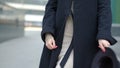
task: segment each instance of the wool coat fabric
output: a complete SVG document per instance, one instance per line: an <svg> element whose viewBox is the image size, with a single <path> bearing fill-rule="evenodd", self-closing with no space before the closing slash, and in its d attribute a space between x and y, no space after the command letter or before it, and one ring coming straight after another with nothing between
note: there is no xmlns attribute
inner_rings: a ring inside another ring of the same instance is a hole
<svg viewBox="0 0 120 68"><path fill-rule="evenodd" d="M111 35L111 28L112 18L110 0L73 0L73 36L72 41L70 45L73 45L74 51L74 57L73 68L91 68L91 64L95 55L98 51L99 50L98 45L98 39L104 39L109 41L111 45L115 44L116 42L116 41ZM71 8L72 0L48 0L46 7L45 15L43 21L43 28L41 34L42 39L45 43L45 34L47 33L51 33L55 39L56 43L56 44L58 47L57 49L51 50L49 50L44 44L43 52L41 57L40 64L39 68L55 68L58 58L59 55L61 50L63 39L64 32L65 26L66 21L68 17L71 13Z"/></svg>

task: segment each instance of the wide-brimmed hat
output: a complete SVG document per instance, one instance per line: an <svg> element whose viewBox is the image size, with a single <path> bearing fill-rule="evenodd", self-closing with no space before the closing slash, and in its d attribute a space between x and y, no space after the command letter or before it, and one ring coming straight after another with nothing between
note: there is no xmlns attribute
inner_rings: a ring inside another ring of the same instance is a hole
<svg viewBox="0 0 120 68"><path fill-rule="evenodd" d="M119 66L119 62L117 57L116 56L116 55L112 49L110 48L106 48L106 52L105 53L100 50L99 52L98 50L98 52L95 56L92 63L92 67L90 68L120 68Z"/></svg>

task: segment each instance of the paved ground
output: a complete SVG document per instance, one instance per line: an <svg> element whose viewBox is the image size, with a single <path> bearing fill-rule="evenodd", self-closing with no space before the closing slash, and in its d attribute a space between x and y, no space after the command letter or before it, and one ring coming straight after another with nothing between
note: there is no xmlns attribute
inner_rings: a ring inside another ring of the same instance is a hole
<svg viewBox="0 0 120 68"><path fill-rule="evenodd" d="M119 62L120 60L120 37L114 37L116 38L118 42L113 46L111 46L111 47L116 54L118 58L119 56Z"/></svg>
<svg viewBox="0 0 120 68"><path fill-rule="evenodd" d="M25 36L20 38L15 39L1 43L0 44L0 68L38 68L39 65L40 55L42 51L42 47L43 43L40 38L40 32L34 31L27 31L25 34Z"/></svg>
<svg viewBox="0 0 120 68"><path fill-rule="evenodd" d="M39 64L39 62L42 50L43 44L43 43L40 37L40 31L26 31L25 34L25 36L20 38L15 39L1 43L0 44L0 68L38 68ZM114 46L110 47L114 50L115 50L116 54L120 57L120 37L115 37L118 41L118 43Z"/></svg>

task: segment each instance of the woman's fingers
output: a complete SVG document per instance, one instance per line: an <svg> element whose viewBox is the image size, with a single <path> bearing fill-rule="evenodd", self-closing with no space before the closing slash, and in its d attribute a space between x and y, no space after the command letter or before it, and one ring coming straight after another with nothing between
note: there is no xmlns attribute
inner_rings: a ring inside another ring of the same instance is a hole
<svg viewBox="0 0 120 68"><path fill-rule="evenodd" d="M110 45L110 43L106 40L102 39L98 41L99 43L99 47L104 53L106 51L106 47L109 47Z"/></svg>
<svg viewBox="0 0 120 68"><path fill-rule="evenodd" d="M48 49L52 50L57 48L56 43L55 45L55 41L53 37L48 37L46 41L46 45Z"/></svg>
<svg viewBox="0 0 120 68"><path fill-rule="evenodd" d="M105 48L100 42L98 47L104 52L107 50Z"/></svg>
<svg viewBox="0 0 120 68"><path fill-rule="evenodd" d="M56 48L57 48L56 44L54 39L53 38L52 43L53 47Z"/></svg>

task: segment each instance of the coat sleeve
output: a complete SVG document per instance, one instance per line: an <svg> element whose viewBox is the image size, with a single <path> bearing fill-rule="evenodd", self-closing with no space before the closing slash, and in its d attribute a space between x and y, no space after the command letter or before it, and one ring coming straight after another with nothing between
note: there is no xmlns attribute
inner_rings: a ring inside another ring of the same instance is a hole
<svg viewBox="0 0 120 68"><path fill-rule="evenodd" d="M109 41L111 45L115 44L117 42L111 35L111 31L112 19L111 6L111 1L109 0L98 0L98 29L97 40L100 39L104 39Z"/></svg>
<svg viewBox="0 0 120 68"><path fill-rule="evenodd" d="M54 28L55 24L55 19L57 6L57 1L55 0L48 0L48 2L45 9L45 13L42 24L42 28L41 37L44 42L45 40L45 34L48 33L52 34L54 37L55 26Z"/></svg>

